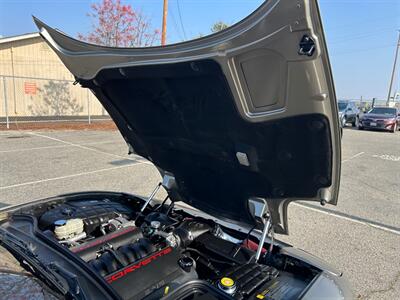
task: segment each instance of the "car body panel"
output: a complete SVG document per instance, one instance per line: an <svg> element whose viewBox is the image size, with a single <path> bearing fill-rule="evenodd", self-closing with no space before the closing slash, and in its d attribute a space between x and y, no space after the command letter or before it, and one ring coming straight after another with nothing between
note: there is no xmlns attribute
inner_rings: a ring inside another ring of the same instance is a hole
<svg viewBox="0 0 400 300"><path fill-rule="evenodd" d="M64 269L75 274L79 274L77 278L80 286L84 287L85 297L90 298L120 299L104 280L87 267L83 261L73 256L65 247L49 242L37 227L37 222L30 216L26 214L33 209L43 207L49 204L53 205L60 201L74 201L81 198L88 199L114 199L122 196L133 199L138 196L122 193L103 191L91 191L66 194L39 200L33 202L7 207L0 210L1 224L0 233L7 232L25 241L34 251L41 260L47 263L55 262ZM319 299L323 298L336 299L353 299L353 294L349 285L343 274L322 260L306 252L279 241L266 238L265 247L272 243L281 255L297 259L320 270L320 272L308 286L300 299ZM47 287L38 281L35 284L32 280L32 285L26 286L25 290L20 290L23 297L37 292L47 293ZM176 205L175 209L181 209L195 217L208 218L214 219L209 215L183 203ZM248 232L251 228L246 224L238 225L215 219L213 220L220 225L235 231ZM19 279L14 276L0 273L4 280L24 280L23 276ZM15 262L7 251L0 251L0 257L9 259L10 263ZM253 237L261 240L262 232L255 228L252 232ZM13 269L12 273L17 270L21 277L26 274L19 269Z"/></svg>
<svg viewBox="0 0 400 300"><path fill-rule="evenodd" d="M23 242L28 253L32 253L36 259L48 266L52 264L56 265L71 274L79 274L76 278L80 286L85 286L85 291L82 292L83 299L88 299L87 293L94 299L120 299L115 292L106 282L102 277L92 271L86 264L75 257L71 252L61 245L54 243L50 244L44 240L44 234L37 228L37 220L33 217L29 215L20 214L15 214L12 218L8 218L1 223L0 232L0 241L2 246L8 250L4 237L8 236L15 237ZM30 203L5 209L6 213L2 217L9 214L15 209L29 208L35 206ZM40 200L45 203L52 200L52 198ZM15 252L10 251L15 258ZM39 278L36 274L35 277Z"/></svg>
<svg viewBox="0 0 400 300"><path fill-rule="evenodd" d="M340 277L336 277L331 274L325 272L316 278L313 285L309 289L302 297L301 299L307 300L326 299L342 299L344 300L349 299L353 299L354 296L349 286L344 278Z"/></svg>
<svg viewBox="0 0 400 300"><path fill-rule="evenodd" d="M218 218L240 223L255 224L248 207L249 197L266 198L276 233L287 233L287 206L293 200L308 200L337 204L340 175L340 132L336 100L329 60L317 3L313 1L270 0L245 19L223 31L200 39L162 47L138 48L134 49L102 47L77 41L35 19L41 34L82 86L91 89L112 117L131 150L153 162L162 173L176 177L177 186L169 191L171 199L183 201Z"/></svg>
<svg viewBox="0 0 400 300"><path fill-rule="evenodd" d="M366 129L388 130L392 131L395 126L398 128L400 124L399 111L395 108L385 107L381 107L384 109L388 109L393 111L393 115L382 113L374 113L374 109L364 114L360 117L360 121L359 128ZM376 107L374 108L380 109L380 107Z"/></svg>
<svg viewBox="0 0 400 300"><path fill-rule="evenodd" d="M339 111L339 118L341 121L342 126L344 127L346 123L351 123L355 126L357 122L356 122L360 112L358 108L355 103L351 101L346 101L340 100L338 101Z"/></svg>

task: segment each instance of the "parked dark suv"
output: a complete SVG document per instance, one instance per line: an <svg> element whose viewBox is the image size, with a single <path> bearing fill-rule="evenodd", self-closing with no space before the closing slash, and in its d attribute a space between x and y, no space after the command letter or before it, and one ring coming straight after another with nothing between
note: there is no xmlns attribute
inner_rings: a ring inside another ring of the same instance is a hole
<svg viewBox="0 0 400 300"><path fill-rule="evenodd" d="M353 127L354 127L358 126L358 122L359 110L355 103L350 101L338 101L338 103L339 119L342 127L345 127L346 123L351 123Z"/></svg>

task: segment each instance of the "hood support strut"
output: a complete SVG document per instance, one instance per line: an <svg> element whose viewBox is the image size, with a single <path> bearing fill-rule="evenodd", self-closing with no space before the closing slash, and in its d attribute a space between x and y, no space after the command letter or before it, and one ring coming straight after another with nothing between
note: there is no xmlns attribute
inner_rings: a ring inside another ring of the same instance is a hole
<svg viewBox="0 0 400 300"><path fill-rule="evenodd" d="M262 253L262 250L267 236L272 230L272 221L270 216L268 215L270 214L265 213L262 218L263 224L264 222L264 227L261 238L259 242L255 258L255 262L258 262ZM273 243L273 239L271 242L271 246L269 250L269 252L272 252Z"/></svg>
<svg viewBox="0 0 400 300"><path fill-rule="evenodd" d="M162 185L167 192L175 187L176 185L175 177L171 174L169 173L165 173L163 177L163 181L158 183L157 185L149 196L146 201L142 207L140 211L140 213L143 213L146 208L151 201L159 190Z"/></svg>
<svg viewBox="0 0 400 300"><path fill-rule="evenodd" d="M157 185L148 198L142 207L140 211L142 213L143 213L145 209L154 197L156 193L157 193L160 188L162 184L161 182L157 184Z"/></svg>

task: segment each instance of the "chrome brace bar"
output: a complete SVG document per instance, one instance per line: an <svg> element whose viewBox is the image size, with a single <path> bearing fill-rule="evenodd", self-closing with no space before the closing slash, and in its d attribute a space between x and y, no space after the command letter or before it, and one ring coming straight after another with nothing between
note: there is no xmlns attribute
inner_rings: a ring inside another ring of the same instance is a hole
<svg viewBox="0 0 400 300"><path fill-rule="evenodd" d="M261 238L259 242L259 243L256 254L255 261L258 262L259 258L260 258L265 241L266 238L271 228L271 218L268 218L267 222L265 223Z"/></svg>
<svg viewBox="0 0 400 300"><path fill-rule="evenodd" d="M161 181L155 188L150 195L142 207L140 211L142 213L154 197L156 193L157 193L160 188L162 184Z"/></svg>

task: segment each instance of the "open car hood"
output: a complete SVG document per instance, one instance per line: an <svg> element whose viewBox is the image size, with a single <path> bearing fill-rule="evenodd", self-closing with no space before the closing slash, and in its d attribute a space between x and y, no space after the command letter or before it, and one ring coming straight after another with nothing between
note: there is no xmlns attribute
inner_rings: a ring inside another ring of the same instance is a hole
<svg viewBox="0 0 400 300"><path fill-rule="evenodd" d="M248 199L254 197L265 198L268 205L276 233L287 233L287 205L294 200L309 200L337 204L340 172L340 133L336 100L327 51L318 8L316 1L269 0L245 19L224 31L199 39L163 47L139 48L133 49L96 46L73 39L35 19L41 34L82 86L91 90L112 117L132 151L154 163L162 173L175 177L176 185L169 192L172 199L183 201L218 218L237 223L255 224L248 207Z"/></svg>

